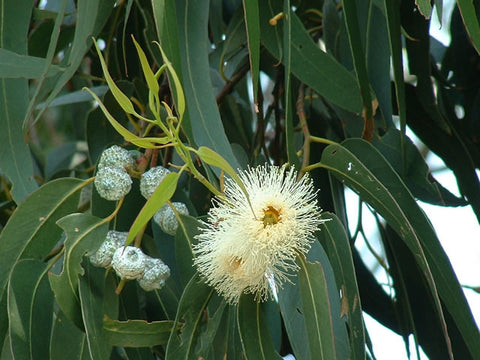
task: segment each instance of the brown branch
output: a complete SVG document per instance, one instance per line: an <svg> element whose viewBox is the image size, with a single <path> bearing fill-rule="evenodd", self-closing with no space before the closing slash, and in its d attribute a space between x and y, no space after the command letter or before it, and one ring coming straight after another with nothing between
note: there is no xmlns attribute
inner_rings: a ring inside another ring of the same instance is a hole
<svg viewBox="0 0 480 360"><path fill-rule="evenodd" d="M246 64L230 79L220 91L216 97L216 101L218 105L222 102L226 95L227 95L232 91L235 86L245 75L248 71L249 70L249 66L250 65Z"/></svg>

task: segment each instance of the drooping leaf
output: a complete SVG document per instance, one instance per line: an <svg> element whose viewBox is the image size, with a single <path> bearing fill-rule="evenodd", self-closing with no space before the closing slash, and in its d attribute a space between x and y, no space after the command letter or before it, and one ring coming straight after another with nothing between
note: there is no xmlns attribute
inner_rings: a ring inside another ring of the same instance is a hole
<svg viewBox="0 0 480 360"><path fill-rule="evenodd" d="M0 299L6 288L9 276L16 263L22 258L32 258L43 260L49 253L60 238L62 231L56 224L58 219L76 210L81 190L85 185L85 181L72 178L66 178L49 182L30 195L25 201L20 204L0 234Z"/></svg>
<svg viewBox="0 0 480 360"><path fill-rule="evenodd" d="M341 316L341 310L340 301L333 271L326 255L321 247L315 243L313 255L310 251L310 257L314 256L317 260L312 262L300 255L296 258L300 266L298 277L302 306L311 355L319 359L348 359L350 355L350 349L346 330L346 326Z"/></svg>
<svg viewBox="0 0 480 360"><path fill-rule="evenodd" d="M53 310L53 294L49 286L47 274L47 263L29 259L20 261L16 264L11 274L9 283L8 294L9 334L12 352L15 358L24 359L44 359L49 357L49 338L52 326Z"/></svg>
<svg viewBox="0 0 480 360"><path fill-rule="evenodd" d="M444 330L444 337L448 337L439 297L441 297L453 317L467 344L472 354L476 353L480 344L476 341L477 331L469 308L464 295L449 261L429 221L397 174L393 170L377 150L368 143L359 139L349 139L341 145L329 145L322 154L322 165L353 190L358 193L363 200L371 204L386 220L400 236L415 256L416 261L424 273L429 284L438 314Z"/></svg>
<svg viewBox="0 0 480 360"><path fill-rule="evenodd" d="M85 332L81 330L60 311L56 317L53 326L50 348L51 359L62 360L91 360Z"/></svg>
<svg viewBox="0 0 480 360"><path fill-rule="evenodd" d="M261 310L261 303L254 301L254 296L250 294L251 295L242 295L239 302L237 319L243 347L245 355L247 359L261 359L265 360L270 359L281 359L281 356L275 351L269 330L266 324L265 317Z"/></svg>
<svg viewBox="0 0 480 360"><path fill-rule="evenodd" d="M163 321L159 321L147 322L143 320L134 320L120 321L107 318L103 321L104 336L107 342L113 346L130 347L151 347L157 345L166 345L171 332L173 331L174 322L169 320Z"/></svg>
<svg viewBox="0 0 480 360"><path fill-rule="evenodd" d="M322 245L323 245L331 263L336 280L337 287L341 292L341 317L347 320L350 337L351 359L365 359L365 331L363 323L362 309L350 245L345 229L337 216L330 213L322 213L321 218L327 220L323 225L321 231L316 235Z"/></svg>
<svg viewBox="0 0 480 360"><path fill-rule="evenodd" d="M42 76L45 65L45 59L26 55L21 55L3 48L0 48L0 78L20 78L33 79ZM46 76L53 76L61 70L60 66L53 65Z"/></svg>
<svg viewBox="0 0 480 360"><path fill-rule="evenodd" d="M49 274L49 280L57 302L60 307L67 317L82 329L84 325L81 310L80 299L78 293L78 281L79 275L84 275L84 269L81 264L84 254L98 248L105 238L108 230L108 222L103 219L90 215L77 213L68 215L57 221L59 226L63 229L66 235L66 239L64 244L65 252L62 271L59 275L52 273Z"/></svg>
<svg viewBox="0 0 480 360"><path fill-rule="evenodd" d="M260 32L259 9L258 3L255 1L247 1L243 0L244 15L248 42L250 66L250 70L252 75L252 80L254 99L255 103L257 100L257 96L259 80L260 54Z"/></svg>
<svg viewBox="0 0 480 360"><path fill-rule="evenodd" d="M33 178L33 165L30 154L29 148L24 139L22 128L28 105L29 92L28 87L28 80L24 78L9 79L2 77L0 81L0 130L0 163L0 172L9 179L13 186L11 193L15 201L18 205L26 196L38 187ZM6 0L1 0L0 5L0 48L4 51L11 51L21 56L27 55L27 34L34 1L13 2Z"/></svg>
<svg viewBox="0 0 480 360"><path fill-rule="evenodd" d="M204 326L206 321L204 310L214 290L203 282L198 274L195 274L186 287L180 300L175 321L174 329L181 324L181 328L177 331L172 331L167 345L166 354L166 359L178 360L185 359L197 360L199 356L205 356L205 354L197 354L199 344L198 341L199 333Z"/></svg>
<svg viewBox="0 0 480 360"><path fill-rule="evenodd" d="M85 262L85 271L84 275L79 277L79 282L78 291L85 330L90 355L92 359L107 360L110 358L110 354L112 350L111 344L107 342L103 332L104 303L105 291L105 273L104 269L96 268L87 261Z"/></svg>
<svg viewBox="0 0 480 360"><path fill-rule="evenodd" d="M296 14L291 11L291 44L292 48L291 61L291 71L297 78L309 86L329 101L345 109L359 113L362 107L359 87L354 76L331 56L325 53L315 44ZM275 58L283 62L284 55L279 41L281 22L274 26L269 25L269 20L282 11L280 2L270 1L260 1L261 29L262 43Z"/></svg>
<svg viewBox="0 0 480 360"><path fill-rule="evenodd" d="M222 123L211 84L208 56L208 38L207 34L208 8L205 4L194 1L177 2L178 37L182 63L183 84L186 101L186 117L192 130L194 141L198 146L205 146L221 154L233 168L239 168L238 162L234 156Z"/></svg>

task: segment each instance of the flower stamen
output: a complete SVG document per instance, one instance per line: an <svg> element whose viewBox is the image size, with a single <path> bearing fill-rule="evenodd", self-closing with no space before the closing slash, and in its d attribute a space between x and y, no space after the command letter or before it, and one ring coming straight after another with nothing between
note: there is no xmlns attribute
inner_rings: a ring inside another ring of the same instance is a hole
<svg viewBox="0 0 480 360"><path fill-rule="evenodd" d="M281 220L280 213L278 210L271 206L268 206L266 210L264 210L264 216L262 219L265 228L269 225L274 225L278 223Z"/></svg>

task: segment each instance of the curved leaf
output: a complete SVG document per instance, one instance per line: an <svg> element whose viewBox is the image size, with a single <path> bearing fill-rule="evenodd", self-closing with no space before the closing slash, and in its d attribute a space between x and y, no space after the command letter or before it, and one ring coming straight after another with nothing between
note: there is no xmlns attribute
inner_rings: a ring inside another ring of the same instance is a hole
<svg viewBox="0 0 480 360"><path fill-rule="evenodd" d="M12 352L15 358L22 359L44 359L49 358L49 337L51 332L53 315L53 294L49 286L47 274L48 268L47 263L29 259L18 262L12 272L9 283L8 296L9 332Z"/></svg>
<svg viewBox="0 0 480 360"><path fill-rule="evenodd" d="M322 213L320 218L330 220L323 223L322 230L317 234L317 238L324 247L327 253L334 272L338 289L341 291L341 317L346 319L350 331L351 359L365 359L365 331L363 322L362 309L350 245L346 231L338 217L334 214L328 213Z"/></svg>
<svg viewBox="0 0 480 360"><path fill-rule="evenodd" d="M108 222L104 220L89 214L69 214L57 222L59 226L63 229L66 235L66 239L64 244L65 250L62 272L58 275L51 273L49 275L50 284L55 295L56 300L62 310L79 328L83 328L83 322L82 315L80 311L80 301L78 293L78 287L79 275L84 275L84 270L81 264L83 255L90 250L98 248L105 238L108 230Z"/></svg>
<svg viewBox="0 0 480 360"><path fill-rule="evenodd" d="M172 331L167 345L166 354L166 360L178 360L187 359L196 360L201 356L206 357L206 354L197 354L198 346L200 346L198 339L201 330L205 325L208 320L205 316L204 310L207 305L214 290L210 287L200 280L200 276L196 274L187 285L180 300L175 321L174 330L181 324L179 331Z"/></svg>
<svg viewBox="0 0 480 360"><path fill-rule="evenodd" d="M478 332L464 295L449 261L428 219L416 202L400 178L377 150L370 144L360 139L351 139L346 141L341 145L329 145L323 152L321 166L327 169L353 190L358 193L363 200L371 204L387 221L400 236L412 252L418 264L426 276L444 332L446 344L450 344L439 297L441 297L463 335L472 354L480 353L480 345L478 341Z"/></svg>
<svg viewBox="0 0 480 360"><path fill-rule="evenodd" d="M147 322L143 320L133 320L121 321L105 318L103 322L104 337L108 343L115 346L128 347L150 347L158 345L166 345L169 337L174 328L174 321L167 320L163 321L159 321Z"/></svg>
<svg viewBox="0 0 480 360"><path fill-rule="evenodd" d="M282 358L275 350L265 317L262 311L260 303L254 300L254 296L250 294L248 295L242 295L238 305L237 320L245 356L248 359L262 360L278 359Z"/></svg>

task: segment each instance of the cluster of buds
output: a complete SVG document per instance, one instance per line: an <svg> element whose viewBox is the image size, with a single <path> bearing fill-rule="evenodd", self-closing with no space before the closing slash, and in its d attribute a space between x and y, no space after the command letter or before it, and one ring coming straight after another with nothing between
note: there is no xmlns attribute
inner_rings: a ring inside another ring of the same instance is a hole
<svg viewBox="0 0 480 360"><path fill-rule="evenodd" d="M106 268L111 266L121 279L133 280L136 279L141 287L146 291L162 288L165 284L166 279L170 276L170 268L159 259L153 258L143 253L141 249L133 246L124 246L125 241L128 233L111 230L107 234L106 238L100 247L94 254L90 255L90 260L93 265Z"/></svg>
<svg viewBox="0 0 480 360"><path fill-rule="evenodd" d="M97 168L98 169L94 183L97 191L102 198L113 201L122 199L131 189L132 181L126 169L133 167L135 163L135 161L129 151L116 145L114 145L103 152L100 158Z"/></svg>

